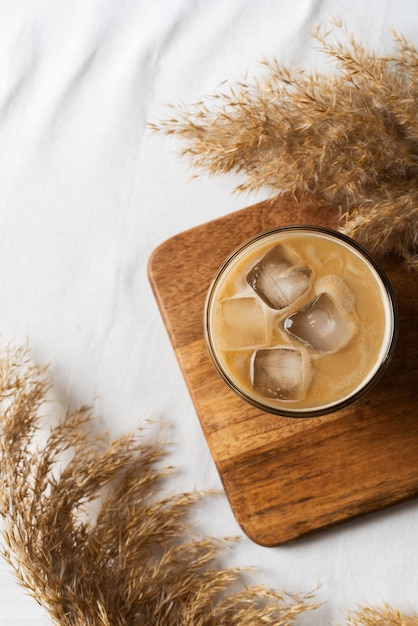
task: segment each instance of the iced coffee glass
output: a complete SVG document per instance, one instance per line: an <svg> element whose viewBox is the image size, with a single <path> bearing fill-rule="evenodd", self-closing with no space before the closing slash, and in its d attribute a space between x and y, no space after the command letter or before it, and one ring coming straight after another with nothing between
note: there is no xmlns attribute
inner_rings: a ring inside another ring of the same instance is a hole
<svg viewBox="0 0 418 626"><path fill-rule="evenodd" d="M386 369L394 350L397 333L396 309L391 286L384 272L364 249L350 238L334 230L313 226L288 226L260 233L231 253L218 270L211 284L206 300L204 318L205 338L209 354L217 371L229 387L247 402L267 412L288 417L315 417L339 410L356 401L371 389Z"/></svg>

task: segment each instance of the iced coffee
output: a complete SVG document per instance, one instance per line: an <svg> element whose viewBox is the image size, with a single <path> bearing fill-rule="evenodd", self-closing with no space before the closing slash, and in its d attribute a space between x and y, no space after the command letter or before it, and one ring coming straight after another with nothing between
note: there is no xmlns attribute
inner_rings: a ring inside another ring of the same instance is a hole
<svg viewBox="0 0 418 626"><path fill-rule="evenodd" d="M396 333L396 313L391 288L386 277L367 252L346 236L330 229L300 226L281 228L260 234L233 252L220 268L213 281L207 297L205 312L205 333L208 350L216 369L230 387L243 398L261 409L286 416L309 417L338 410L362 396L379 378L388 364L394 348Z"/></svg>

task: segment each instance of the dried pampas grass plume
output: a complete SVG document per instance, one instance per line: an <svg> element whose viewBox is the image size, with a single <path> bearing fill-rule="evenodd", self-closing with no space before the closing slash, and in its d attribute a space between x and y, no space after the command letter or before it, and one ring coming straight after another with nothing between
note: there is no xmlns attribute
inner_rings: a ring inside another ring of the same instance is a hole
<svg viewBox="0 0 418 626"><path fill-rule="evenodd" d="M351 612L347 619L346 626L417 626L418 622L418 615L407 615L403 613L398 609L386 605L381 609L369 607L364 607L355 612Z"/></svg>
<svg viewBox="0 0 418 626"><path fill-rule="evenodd" d="M213 174L239 173L244 175L244 182L237 187L237 191L268 189L275 195L289 194L297 201L309 199L338 211L346 217L341 229L378 254L392 253L400 256L418 270L418 50L395 32L396 53L385 57L374 54L344 31L342 24L337 24L344 35L342 42L333 38L335 28L327 32L318 27L314 36L326 58L334 63L335 71L329 74L310 73L298 68L286 67L274 60L264 62L265 76L250 82L246 80L227 85L225 89L192 106L178 105L169 119L150 125L153 130L177 136L186 143L182 153L195 167Z"/></svg>
<svg viewBox="0 0 418 626"><path fill-rule="evenodd" d="M48 612L53 624L61 626L250 626L273 624L277 626L292 624L300 614L314 607L310 596L296 597L258 586L248 587L241 585L239 570L219 568L215 560L226 543L219 539L195 537L185 519L186 514L199 498L199 493L182 493L169 496L157 495L163 480L170 470L159 465L164 450L161 442L146 443L141 432L123 435L112 440L96 431L90 410L86 408L67 414L65 419L52 426L45 440L40 442L42 415L48 406L49 382L45 372L33 363L25 350L8 351L0 361L0 514L4 521L2 555L8 561L21 585Z"/></svg>

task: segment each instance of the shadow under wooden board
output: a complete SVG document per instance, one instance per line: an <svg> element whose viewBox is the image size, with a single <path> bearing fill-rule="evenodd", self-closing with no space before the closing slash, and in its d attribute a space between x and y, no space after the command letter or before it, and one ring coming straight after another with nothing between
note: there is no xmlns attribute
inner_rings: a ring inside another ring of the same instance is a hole
<svg viewBox="0 0 418 626"><path fill-rule="evenodd" d="M337 212L282 200L274 203L263 202L181 233L161 244L150 257L148 270L150 282L169 336L193 401L207 442L237 521L247 536L260 545L275 546L307 534L404 501L418 495L418 415L417 406L418 360L417 356L418 314L417 276L409 272L399 260L388 257L380 260L394 288L399 310L399 337L395 354L385 375L369 394L353 406L320 418L291 419L264 413L246 403L230 391L214 370L206 350L203 333L203 310L206 294L213 275L226 256L243 241L266 229L291 224L314 224L337 227Z"/></svg>

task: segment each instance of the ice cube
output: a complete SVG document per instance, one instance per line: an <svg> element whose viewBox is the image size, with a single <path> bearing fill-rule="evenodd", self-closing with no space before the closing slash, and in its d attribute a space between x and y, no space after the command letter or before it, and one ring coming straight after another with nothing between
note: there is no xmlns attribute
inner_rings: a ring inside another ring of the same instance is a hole
<svg viewBox="0 0 418 626"><path fill-rule="evenodd" d="M256 350L253 354L251 364L251 380L253 389L265 397L288 401L303 400L312 377L312 371L310 361L305 352L296 348L285 346L276 346L271 348Z"/></svg>
<svg viewBox="0 0 418 626"><path fill-rule="evenodd" d="M236 297L222 300L218 303L216 319L216 332L218 339L218 344L221 349L229 349L249 347L254 347L266 343L266 326L262 306L254 297Z"/></svg>
<svg viewBox="0 0 418 626"><path fill-rule="evenodd" d="M322 277L317 280L314 287L317 295L325 292L329 294L341 311L344 311L348 313L353 311L355 306L355 298L353 293L344 280L337 275L331 274Z"/></svg>
<svg viewBox="0 0 418 626"><path fill-rule="evenodd" d="M312 302L306 307L287 317L284 321L284 329L293 336L305 344L321 352L336 352L345 346L351 339L355 331L355 324L345 311L341 311L329 293L323 292Z"/></svg>
<svg viewBox="0 0 418 626"><path fill-rule="evenodd" d="M299 259L292 257L281 245L277 245L266 253L252 268L248 273L246 278L247 282L262 300L270 307L277 310L285 308L294 303L310 289L312 277L312 270L305 265L298 264Z"/></svg>

